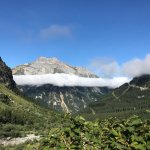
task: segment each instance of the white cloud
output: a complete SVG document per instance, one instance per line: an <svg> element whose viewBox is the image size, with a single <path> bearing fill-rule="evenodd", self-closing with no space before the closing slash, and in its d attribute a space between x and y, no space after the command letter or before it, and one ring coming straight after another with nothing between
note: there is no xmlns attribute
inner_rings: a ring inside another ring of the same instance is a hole
<svg viewBox="0 0 150 150"><path fill-rule="evenodd" d="M65 37L71 37L72 36L72 32L70 27L68 26L64 26L55 24L53 25L52 25L46 28L42 29L41 29L39 34L40 38L45 39L52 39L50 38L54 39L52 38Z"/></svg>
<svg viewBox="0 0 150 150"><path fill-rule="evenodd" d="M37 85L50 84L58 86L75 86L94 87L103 87L105 86L114 88L119 86L127 82L129 82L132 77L139 76L143 74L150 74L150 54L147 54L144 59L138 59L140 58L133 59L124 63L120 65L115 61L111 59L96 59L92 62L90 66L95 73L96 73L101 77L103 76L104 78L88 78L80 77L73 75L55 73L57 74L34 75L14 75L14 79L18 85ZM121 76L123 77L118 77Z"/></svg>
<svg viewBox="0 0 150 150"><path fill-rule="evenodd" d="M138 59L138 58L131 60L127 62L122 65L122 73L128 76L132 77L139 76L145 74L150 74L150 54L149 55L148 53L144 59Z"/></svg>
<svg viewBox="0 0 150 150"><path fill-rule="evenodd" d="M108 58L102 58L96 59L92 61L90 67L88 68L97 74L101 77L107 77L111 78L116 76L120 76L134 77L139 76L145 74L150 74L150 54L147 54L144 59L142 59L136 58L123 63L124 64L120 64L116 61Z"/></svg>
<svg viewBox="0 0 150 150"><path fill-rule="evenodd" d="M117 73L118 75L119 70L119 66L118 64L115 60L108 58L96 58L98 59L94 59L91 63L89 67L89 69L96 73L97 74L102 77L114 77Z"/></svg>
<svg viewBox="0 0 150 150"><path fill-rule="evenodd" d="M58 86L76 86L93 87L103 87L105 86L113 88L117 87L123 84L124 83L129 82L129 78L123 77L118 77L110 79L106 78L90 78L80 77L73 75L64 74L57 73L55 74L36 75L15 75L13 76L15 81L18 85L39 85L50 84Z"/></svg>

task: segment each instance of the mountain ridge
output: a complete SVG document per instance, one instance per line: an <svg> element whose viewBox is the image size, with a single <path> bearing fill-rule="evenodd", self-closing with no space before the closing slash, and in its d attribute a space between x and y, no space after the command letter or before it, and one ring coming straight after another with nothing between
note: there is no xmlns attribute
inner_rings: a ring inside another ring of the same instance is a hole
<svg viewBox="0 0 150 150"><path fill-rule="evenodd" d="M30 75L47 74L51 73L53 74L58 73L62 73L78 75L78 76L85 77L97 78L98 76L92 73L88 70L86 68L80 67L75 67L67 64L60 61L56 58L55 57L49 58L44 57L40 57L35 61L30 63L26 63L22 65L17 66L14 68L12 68L13 75Z"/></svg>

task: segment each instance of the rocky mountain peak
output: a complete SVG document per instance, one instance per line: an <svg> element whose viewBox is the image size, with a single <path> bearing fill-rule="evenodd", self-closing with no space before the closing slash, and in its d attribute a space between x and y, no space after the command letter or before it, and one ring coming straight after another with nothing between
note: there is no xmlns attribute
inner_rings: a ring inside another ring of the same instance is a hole
<svg viewBox="0 0 150 150"><path fill-rule="evenodd" d="M17 89L16 88L16 83L14 82L11 69L4 63L1 57L0 58L0 83L4 84L9 88L13 90Z"/></svg>
<svg viewBox="0 0 150 150"><path fill-rule="evenodd" d="M39 57L36 61L22 65L18 66L17 67L12 69L14 75L31 75L48 74L52 74L59 73L72 74L77 75L83 77L97 77L96 75L92 73L88 70L86 68L78 67L71 66L58 60L58 59L54 57L50 58L43 57Z"/></svg>

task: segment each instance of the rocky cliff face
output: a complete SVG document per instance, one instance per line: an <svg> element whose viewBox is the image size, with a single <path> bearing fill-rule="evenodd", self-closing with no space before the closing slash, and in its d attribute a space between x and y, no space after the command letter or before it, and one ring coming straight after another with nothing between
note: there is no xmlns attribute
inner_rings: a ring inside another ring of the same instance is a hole
<svg viewBox="0 0 150 150"><path fill-rule="evenodd" d="M11 69L5 64L1 58L0 56L0 83L5 84L8 88L12 90L16 90L16 83L14 82Z"/></svg>
<svg viewBox="0 0 150 150"><path fill-rule="evenodd" d="M35 75L44 74L48 74L53 73L51 74L58 73L72 74L77 75L83 77L98 77L94 74L93 74L85 68L79 67L74 67L64 63L60 61L56 58L52 58L40 57L35 62L29 63L23 65L17 66L18 67L12 69L13 74L16 75Z"/></svg>
<svg viewBox="0 0 150 150"><path fill-rule="evenodd" d="M48 85L36 86L28 86L30 85L22 86L18 86L20 90L28 96L34 99L36 103L54 109L58 111L71 112L69 113L76 112L87 107L90 103L100 100L100 96L104 95L104 94L109 92L109 90L111 90L106 87L101 88L95 87L59 87L46 84Z"/></svg>

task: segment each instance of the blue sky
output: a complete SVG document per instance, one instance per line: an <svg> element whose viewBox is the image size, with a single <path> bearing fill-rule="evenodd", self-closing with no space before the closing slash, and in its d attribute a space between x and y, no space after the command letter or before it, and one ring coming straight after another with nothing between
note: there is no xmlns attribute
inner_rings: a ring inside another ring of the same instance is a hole
<svg viewBox="0 0 150 150"><path fill-rule="evenodd" d="M103 57L110 58L120 64L137 57L138 58L143 59L150 51L150 0L0 0L0 55L10 67L14 67L14 66L35 60L38 56L55 57L72 65L88 67L92 60Z"/></svg>

